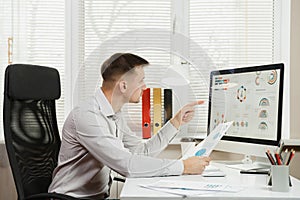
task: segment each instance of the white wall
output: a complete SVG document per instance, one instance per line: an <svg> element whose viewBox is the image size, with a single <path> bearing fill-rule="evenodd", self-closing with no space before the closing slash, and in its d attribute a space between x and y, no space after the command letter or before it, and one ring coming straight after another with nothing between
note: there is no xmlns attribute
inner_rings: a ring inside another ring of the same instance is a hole
<svg viewBox="0 0 300 200"><path fill-rule="evenodd" d="M300 127L299 123L300 105L299 103L300 99L299 76L300 72L300 11L299 13L300 7L300 0L291 0L291 31L290 40L291 38L290 47L290 96L291 94L290 101L290 131L291 131L290 135L292 139L300 139ZM299 179L300 179L300 152L296 152L295 157L291 165L291 174Z"/></svg>
<svg viewBox="0 0 300 200"><path fill-rule="evenodd" d="M296 138L300 139L299 112L300 114L300 103L299 105L300 97L299 79L300 69L300 11L299 13L300 7L300 1L298 0L292 0L291 3L292 3L291 7L291 39L290 62L290 68L291 72L290 77L290 91L291 95L290 102L291 109L290 116L290 122L291 138Z"/></svg>

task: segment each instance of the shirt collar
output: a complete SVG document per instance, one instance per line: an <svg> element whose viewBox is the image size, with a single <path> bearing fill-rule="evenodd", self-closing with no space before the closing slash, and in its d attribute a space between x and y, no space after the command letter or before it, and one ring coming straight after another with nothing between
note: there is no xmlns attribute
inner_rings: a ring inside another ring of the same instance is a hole
<svg viewBox="0 0 300 200"><path fill-rule="evenodd" d="M116 114L113 109L112 106L104 94L101 88L100 88L96 90L95 96L98 103L100 109L104 115L108 117L108 116L112 116Z"/></svg>

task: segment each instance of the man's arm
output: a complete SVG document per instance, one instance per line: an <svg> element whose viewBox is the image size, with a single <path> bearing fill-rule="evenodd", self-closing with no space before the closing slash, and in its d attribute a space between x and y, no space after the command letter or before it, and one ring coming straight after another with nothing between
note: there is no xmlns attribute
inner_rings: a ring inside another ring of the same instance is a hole
<svg viewBox="0 0 300 200"><path fill-rule="evenodd" d="M170 175L193 174L200 174L208 163L210 158L192 157L185 160L174 160L153 158L148 156L134 154L124 147L122 141L111 133L107 125L110 122L105 117L101 118L97 113L84 111L75 114L74 118L78 141L91 153L96 160L123 175L127 177L142 177L163 176ZM174 127L170 124L173 129Z"/></svg>
<svg viewBox="0 0 300 200"><path fill-rule="evenodd" d="M130 151L137 154L141 154L151 156L155 156L159 154L163 150L164 150L177 133L180 126L189 122L193 118L194 114L194 106L199 105L204 103L204 101L196 101L188 104L182 107L170 121L163 126L158 133L148 140L146 142L136 136L136 134L131 131L126 122L122 122L123 134L124 135L123 140L126 148L130 149Z"/></svg>
<svg viewBox="0 0 300 200"><path fill-rule="evenodd" d="M85 149L91 154L93 158L97 160L102 164L116 171L126 177L148 177L157 176L178 175L182 174L184 170L184 166L183 162L179 160L161 159L151 157L143 155L134 154L124 147L124 145L121 139L115 136L115 132L110 127L109 123L115 123L93 110L80 110L73 115L76 129L76 138Z"/></svg>

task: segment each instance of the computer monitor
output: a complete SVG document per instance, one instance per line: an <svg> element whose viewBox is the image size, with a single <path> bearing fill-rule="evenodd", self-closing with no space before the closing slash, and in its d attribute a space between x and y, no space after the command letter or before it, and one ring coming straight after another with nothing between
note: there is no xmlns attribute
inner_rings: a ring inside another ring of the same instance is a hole
<svg viewBox="0 0 300 200"><path fill-rule="evenodd" d="M216 150L242 154L253 156L266 157L265 152L266 148L274 149L281 139L282 108L283 88L284 64L272 64L268 65L212 71L210 75L210 88L209 101L208 124L208 133L210 133L219 123L233 121L231 126L217 146Z"/></svg>

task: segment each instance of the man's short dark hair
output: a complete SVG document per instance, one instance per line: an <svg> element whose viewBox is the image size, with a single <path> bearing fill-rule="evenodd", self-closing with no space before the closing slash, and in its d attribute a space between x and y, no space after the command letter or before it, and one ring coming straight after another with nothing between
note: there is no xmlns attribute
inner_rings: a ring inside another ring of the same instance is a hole
<svg viewBox="0 0 300 200"><path fill-rule="evenodd" d="M138 66L144 66L149 64L150 63L146 60L136 55L129 53L116 53L109 58L102 64L101 71L102 76L104 81L115 81L121 76Z"/></svg>

